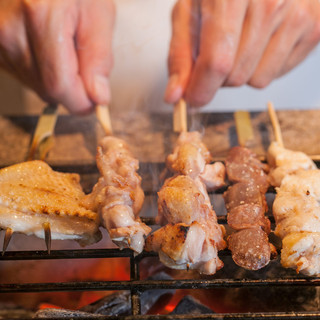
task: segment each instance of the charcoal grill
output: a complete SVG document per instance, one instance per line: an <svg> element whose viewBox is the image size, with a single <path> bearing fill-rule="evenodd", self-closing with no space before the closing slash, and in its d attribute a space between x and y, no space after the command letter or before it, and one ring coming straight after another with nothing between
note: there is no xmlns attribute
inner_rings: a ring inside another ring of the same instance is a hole
<svg viewBox="0 0 320 320"><path fill-rule="evenodd" d="M320 278L312 278L295 275L284 278L281 277L269 279L226 279L222 278L173 280L140 280L139 264L144 258L157 256L153 253L144 252L136 257L131 250L127 249L122 250L116 249L80 249L78 250L52 250L50 254L45 251L7 251L0 259L1 263L5 261L38 260L83 259L90 259L97 258L101 259L122 258L126 258L130 260L130 280L124 281L83 281L56 283L22 283L0 284L0 293L58 292L67 291L108 291L127 290L131 293L132 315L115 317L111 316L102 316L101 319L197 319L297 319L320 319L320 311L304 312L261 312L239 313L222 313L198 315L183 314L183 315L141 315L140 296L142 292L152 289L192 289L190 290L202 289L206 290L216 288L250 288L281 287L285 286L294 290L299 287L320 287ZM77 164L75 165L57 165L52 167L56 170L66 172L77 172L81 175L93 175L96 182L97 170L94 165L85 165ZM154 224L154 219L149 217L142 217L143 221L150 225ZM231 255L227 249L219 253L219 257L227 257ZM219 223L226 223L226 217L222 215L218 217ZM150 195L156 192L146 190L146 193ZM316 166L320 167L320 162L318 161ZM157 164L163 168L164 164Z"/></svg>

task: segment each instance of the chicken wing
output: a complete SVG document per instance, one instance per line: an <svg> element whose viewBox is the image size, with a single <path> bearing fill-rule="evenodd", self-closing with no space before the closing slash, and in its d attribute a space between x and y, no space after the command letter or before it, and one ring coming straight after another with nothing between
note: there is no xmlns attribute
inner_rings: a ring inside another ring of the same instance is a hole
<svg viewBox="0 0 320 320"><path fill-rule="evenodd" d="M35 160L14 165L0 170L0 227L4 229L10 228L15 232L20 232L29 235L33 234L40 238L45 238L43 227L44 223L50 223L52 239L73 239L78 241L82 245L86 245L94 243L101 239L101 234L99 230L99 220L98 215L94 212L85 208L81 203L84 194L79 183L80 179L78 174L61 173L54 171L45 162Z"/></svg>

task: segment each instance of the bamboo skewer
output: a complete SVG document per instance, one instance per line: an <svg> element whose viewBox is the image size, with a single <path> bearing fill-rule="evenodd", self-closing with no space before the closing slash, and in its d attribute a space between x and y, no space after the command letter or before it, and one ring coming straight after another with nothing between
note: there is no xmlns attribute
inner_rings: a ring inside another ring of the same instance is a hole
<svg viewBox="0 0 320 320"><path fill-rule="evenodd" d="M54 144L54 131L57 119L57 104L50 104L45 107L38 121L33 137L27 158L27 160L32 160L37 159L44 160L49 152L52 148Z"/></svg>
<svg viewBox="0 0 320 320"><path fill-rule="evenodd" d="M187 130L187 108L186 103L184 99L180 99L178 102L178 103L175 104L173 114L173 128L174 132L186 132Z"/></svg>
<svg viewBox="0 0 320 320"><path fill-rule="evenodd" d="M279 122L272 102L268 102L268 111L269 115L273 128L276 142L278 143L280 147L284 147L284 145L281 130Z"/></svg>
<svg viewBox="0 0 320 320"><path fill-rule="evenodd" d="M248 111L239 111L241 110L234 112L234 116L237 134L238 140L239 145L242 147L247 147L251 145L254 140L254 137L250 114Z"/></svg>
<svg viewBox="0 0 320 320"><path fill-rule="evenodd" d="M112 135L113 133L109 111L109 107L105 105L97 105L96 108L96 116L102 127L106 135Z"/></svg>

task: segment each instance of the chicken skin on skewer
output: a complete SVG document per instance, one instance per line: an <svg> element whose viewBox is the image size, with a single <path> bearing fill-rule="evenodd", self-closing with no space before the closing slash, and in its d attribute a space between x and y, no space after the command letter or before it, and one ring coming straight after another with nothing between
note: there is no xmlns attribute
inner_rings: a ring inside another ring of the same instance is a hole
<svg viewBox="0 0 320 320"><path fill-rule="evenodd" d="M168 221L169 223L149 236L146 241L146 250L158 252L160 260L169 267L176 269L197 269L200 273L209 274L213 274L223 266L222 262L218 257L218 250L224 249L226 244L223 238L225 231L224 227L218 224L216 215L211 207L207 193L203 194L204 186L200 181L196 182L188 176L179 175L168 180L160 191L158 204L159 214L158 218L163 223ZM202 190L198 188L198 184L202 184Z"/></svg>
<svg viewBox="0 0 320 320"><path fill-rule="evenodd" d="M297 151L293 151L285 148L281 146L276 142L272 142L269 147L267 157L268 163L270 167L269 180L271 185L275 187L279 187L283 178L288 174L292 174L301 169L308 170L317 168L315 164L305 153Z"/></svg>
<svg viewBox="0 0 320 320"><path fill-rule="evenodd" d="M45 162L36 160L20 163L0 170L0 226L2 229L11 228L13 232L19 232L29 235L33 234L40 238L45 238L44 229L44 224L49 223L51 231L51 239L73 239L78 241L82 245L88 245L96 242L101 239L101 234L99 230L99 218L97 213L87 209L80 203L84 196L85 196L79 183L80 179L79 174L62 173L54 171Z"/></svg>
<svg viewBox="0 0 320 320"><path fill-rule="evenodd" d="M204 274L213 274L223 267L223 262L218 258L218 247L212 244L212 239L207 235L208 228L194 220L190 225L184 223L168 224L154 232L147 238L146 245L146 250L158 252L159 254L160 261L167 266L173 269L195 269Z"/></svg>
<svg viewBox="0 0 320 320"><path fill-rule="evenodd" d="M137 172L139 165L138 160L134 158L124 140L109 136L103 138L97 149L97 165L101 175L91 194L84 199L83 204L88 208L99 213L101 217L102 223L108 231L111 239L115 243L121 248L130 248L136 252L141 253L145 243L144 238L152 229L140 221L139 215L144 199L144 193L141 187L141 178Z"/></svg>
<svg viewBox="0 0 320 320"><path fill-rule="evenodd" d="M202 141L200 132L195 131L193 132L182 132L179 136L175 147L172 154L168 155L166 163L168 168L175 174L187 175L194 179L198 178L204 182L208 191L213 191L225 185L225 166L220 162L215 162L214 164L210 164L212 157L209 151Z"/></svg>
<svg viewBox="0 0 320 320"><path fill-rule="evenodd" d="M298 272L312 276L320 276L320 192L320 170L305 170L301 169L292 174L286 175L282 181L280 188L277 188L277 194L273 206L273 212L276 222L275 234L282 239L281 264L287 268L294 268Z"/></svg>

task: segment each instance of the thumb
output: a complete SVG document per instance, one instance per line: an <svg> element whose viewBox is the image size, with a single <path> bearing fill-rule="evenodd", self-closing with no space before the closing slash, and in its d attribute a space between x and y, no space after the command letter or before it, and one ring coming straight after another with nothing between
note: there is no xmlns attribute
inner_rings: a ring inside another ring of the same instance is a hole
<svg viewBox="0 0 320 320"><path fill-rule="evenodd" d="M87 94L94 104L109 104L111 96L109 82L109 75L113 64L112 51L112 37L115 13L115 8L112 0L97 0L93 1L84 0L80 1L81 6L80 10L78 30L76 36L76 44L79 63L79 69Z"/></svg>

